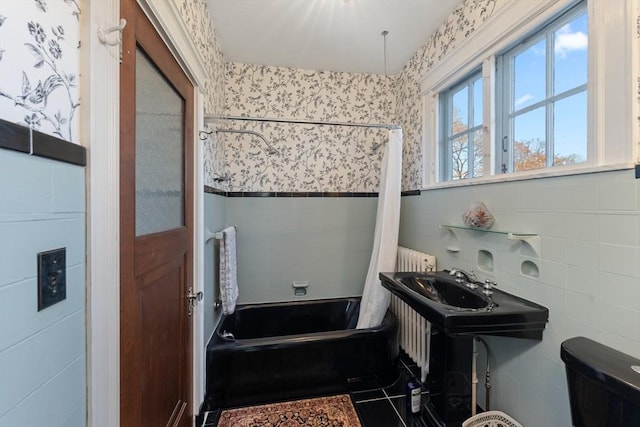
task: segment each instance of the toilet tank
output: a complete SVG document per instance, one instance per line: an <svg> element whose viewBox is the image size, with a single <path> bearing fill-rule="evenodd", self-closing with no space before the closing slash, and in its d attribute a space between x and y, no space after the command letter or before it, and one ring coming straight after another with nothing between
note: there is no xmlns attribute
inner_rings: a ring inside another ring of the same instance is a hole
<svg viewBox="0 0 640 427"><path fill-rule="evenodd" d="M567 377L573 427L621 427L640 426L640 360L584 337L576 337L564 341L561 346L561 357L565 364Z"/></svg>

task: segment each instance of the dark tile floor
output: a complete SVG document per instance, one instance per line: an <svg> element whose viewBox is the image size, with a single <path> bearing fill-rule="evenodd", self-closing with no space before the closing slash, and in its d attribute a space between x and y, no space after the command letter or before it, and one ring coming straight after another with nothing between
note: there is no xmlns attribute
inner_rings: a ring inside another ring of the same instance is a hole
<svg viewBox="0 0 640 427"><path fill-rule="evenodd" d="M415 376L419 378L419 369L406 355L402 354L399 361L399 369L400 375L398 381L389 387L359 392L351 393L351 397L363 427L428 427L432 424L427 424L421 415L412 415L406 406L405 391L405 386L408 380ZM206 413L201 427L216 427L219 411ZM425 397L423 393L423 402Z"/></svg>

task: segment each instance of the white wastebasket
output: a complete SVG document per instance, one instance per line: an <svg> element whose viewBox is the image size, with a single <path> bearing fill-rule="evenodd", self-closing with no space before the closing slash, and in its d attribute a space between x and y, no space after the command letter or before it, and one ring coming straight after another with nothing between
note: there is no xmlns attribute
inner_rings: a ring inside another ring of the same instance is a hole
<svg viewBox="0 0 640 427"><path fill-rule="evenodd" d="M500 411L486 411L478 414L466 420L462 425L462 427L524 427L508 415Z"/></svg>

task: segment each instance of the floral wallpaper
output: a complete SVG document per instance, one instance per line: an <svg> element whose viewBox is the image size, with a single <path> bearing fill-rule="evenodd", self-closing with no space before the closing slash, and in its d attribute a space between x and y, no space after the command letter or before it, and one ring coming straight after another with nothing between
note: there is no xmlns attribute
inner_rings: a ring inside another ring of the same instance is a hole
<svg viewBox="0 0 640 427"><path fill-rule="evenodd" d="M229 191L319 192L376 192L378 188L381 162L383 151L382 147L388 138L386 129L321 125L302 125L281 123L233 121L224 121L224 128L250 130L263 134L276 151L271 153L265 142L254 136L244 134L224 133L226 174L229 179L225 188Z"/></svg>
<svg viewBox="0 0 640 427"><path fill-rule="evenodd" d="M205 95L205 112L208 114L221 114L223 110L224 100L224 62L222 53L208 9L205 0L172 0L179 11L186 26L190 32L190 37L204 60L209 72L209 79Z"/></svg>
<svg viewBox="0 0 640 427"><path fill-rule="evenodd" d="M186 26L189 30L191 38L202 57L208 70L209 77L205 88L205 104L204 109L206 115L221 115L224 107L224 95L225 89L224 78L225 68L223 56L205 0L173 0ZM205 185L220 188L219 182L214 179L217 171L224 169L224 154L222 142L216 133L211 132L214 126L207 125L205 129L209 134L203 134L204 154L204 167Z"/></svg>
<svg viewBox="0 0 640 427"><path fill-rule="evenodd" d="M78 112L80 104L78 86L79 54L79 18L81 11L77 0L24 0L19 2L4 2L0 10L0 115L3 119L24 125L72 142L78 142Z"/></svg>
<svg viewBox="0 0 640 427"><path fill-rule="evenodd" d="M397 76L325 72L227 62L225 76L225 115L331 121L382 123L400 123L403 127L403 191L422 188L422 105L420 81L435 64L444 58L503 6L509 0L467 0L446 20L411 58ZM224 165L216 165L215 174L229 177L225 190L237 191L377 191L381 153L371 154L371 148L386 140L385 132L341 129L331 126L305 126L263 122L259 123L236 122L233 128L260 131L278 148L278 153L269 155L263 142L257 138L238 134L217 134L224 140Z"/></svg>
<svg viewBox="0 0 640 427"><path fill-rule="evenodd" d="M320 125L309 125L262 122L226 121L217 123L218 128L253 130L262 133L278 152L269 154L267 145L255 136L229 133L217 134L224 138L225 162L223 171L215 173L229 177L225 189L229 191L314 191L377 192L382 152L381 145L387 140L387 132L383 129ZM225 87L225 115L364 123L395 123L395 78L382 75L315 71L290 68L232 63L226 63Z"/></svg>
<svg viewBox="0 0 640 427"><path fill-rule="evenodd" d="M217 126L209 120L205 120L205 126L200 135L200 139L203 144L204 150L203 154L204 158L204 185L222 190L226 190L224 182L218 179L223 177L225 168L225 145L223 135L216 133L215 130Z"/></svg>
<svg viewBox="0 0 640 427"><path fill-rule="evenodd" d="M410 59L398 77L398 89L396 93L396 113L404 131L403 160L403 190L413 190L422 188L423 165L422 158L422 116L423 118L420 81L432 67L454 50L462 42L469 37L490 17L505 5L508 0L467 0L457 9L448 18Z"/></svg>
<svg viewBox="0 0 640 427"><path fill-rule="evenodd" d="M291 68L232 63L227 63L226 72L225 113L229 115L244 115L256 117L273 117L312 120L368 123L394 123L395 101L392 94L394 87L393 78L382 75L337 72L315 71Z"/></svg>
<svg viewBox="0 0 640 427"><path fill-rule="evenodd" d="M398 76L326 72L225 62L204 0L173 0L209 70L205 101L205 114L217 116L222 114L332 121L383 123L401 123L404 129L403 190L419 189L422 184L422 106L419 81L435 64L446 56L509 0L468 0L455 11L412 57ZM72 142L78 142L78 119L80 104L78 84L79 64L79 16L81 12L79 0L24 0L19 2L5 2L0 10L0 116L4 119L29 126ZM361 129L352 130L278 124L248 124L244 126L262 128L287 157L278 159L273 155L266 157L256 154L254 145L263 143L246 135L211 133L205 142L205 184L225 189L214 177L229 175L228 189L247 191L294 191L299 187L309 191L352 191L337 189L354 188L358 191L377 191L376 155L360 155L379 143L381 131L367 132ZM221 123L209 120L209 131L215 129ZM311 166L311 159L317 159L318 164ZM354 140L357 147L348 147Z"/></svg>

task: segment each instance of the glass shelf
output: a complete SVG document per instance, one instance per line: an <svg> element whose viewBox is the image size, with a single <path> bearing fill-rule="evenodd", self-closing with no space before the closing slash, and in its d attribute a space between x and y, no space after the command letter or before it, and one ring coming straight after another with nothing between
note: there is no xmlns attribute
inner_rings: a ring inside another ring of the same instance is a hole
<svg viewBox="0 0 640 427"><path fill-rule="evenodd" d="M465 226L451 225L440 225L439 228L447 230L452 233L456 230L463 230L475 232L499 234L506 236L508 240L518 240L530 246L534 250L536 254L539 254L540 244L540 239L538 235L534 233L527 233L497 230L477 228Z"/></svg>
<svg viewBox="0 0 640 427"><path fill-rule="evenodd" d="M445 229L457 229L492 233L505 235L509 236L509 235L520 238L537 237L538 235L534 233L528 233L516 232L504 231L489 229L485 229L465 226L451 225L440 225L440 228Z"/></svg>

